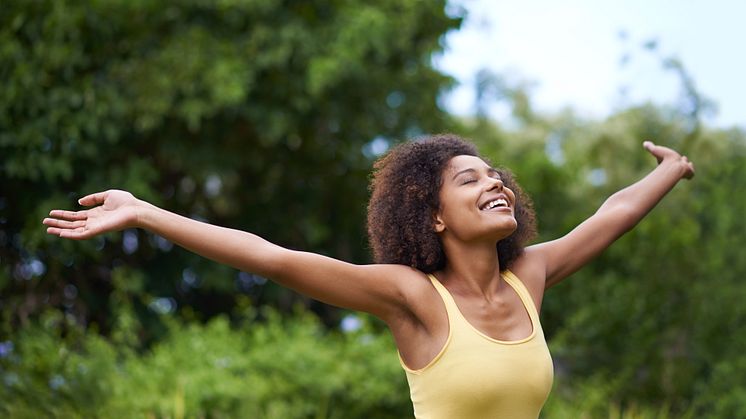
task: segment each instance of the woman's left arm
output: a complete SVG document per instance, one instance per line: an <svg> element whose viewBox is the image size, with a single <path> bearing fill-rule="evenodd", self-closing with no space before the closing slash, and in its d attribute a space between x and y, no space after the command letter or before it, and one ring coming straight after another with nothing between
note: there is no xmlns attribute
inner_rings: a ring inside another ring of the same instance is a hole
<svg viewBox="0 0 746 419"><path fill-rule="evenodd" d="M525 256L531 259L531 263L543 264L545 272L545 288L549 288L579 269L599 254L625 233L630 230L683 178L690 179L694 174L694 166L686 157L669 148L656 145L647 140L643 145L658 161L658 166L644 178L610 196L594 214L562 238L532 246L526 249Z"/></svg>

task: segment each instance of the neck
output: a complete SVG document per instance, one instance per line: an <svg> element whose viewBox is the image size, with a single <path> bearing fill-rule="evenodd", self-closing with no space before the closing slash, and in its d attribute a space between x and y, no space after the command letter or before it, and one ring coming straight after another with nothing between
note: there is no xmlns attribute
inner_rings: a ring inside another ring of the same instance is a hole
<svg viewBox="0 0 746 419"><path fill-rule="evenodd" d="M500 285L500 267L495 242L466 244L462 242L457 245L449 245L448 241L444 240L443 245L447 260L446 266L438 277L442 283L449 284L449 288L462 293L485 295L486 296L494 293Z"/></svg>

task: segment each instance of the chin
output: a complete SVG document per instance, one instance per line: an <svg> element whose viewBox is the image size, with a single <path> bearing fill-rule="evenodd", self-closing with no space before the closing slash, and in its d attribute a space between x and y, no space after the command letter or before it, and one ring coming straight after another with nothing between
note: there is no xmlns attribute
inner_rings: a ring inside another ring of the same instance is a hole
<svg viewBox="0 0 746 419"><path fill-rule="evenodd" d="M500 229L504 232L504 234L503 238L507 237L513 234L517 229L518 225L517 221L514 218L510 221L505 223L504 229Z"/></svg>
<svg viewBox="0 0 746 419"><path fill-rule="evenodd" d="M514 233L517 229L517 223L514 218L511 223L507 221L503 223L495 229L491 239L495 241L499 241L504 239L508 237Z"/></svg>

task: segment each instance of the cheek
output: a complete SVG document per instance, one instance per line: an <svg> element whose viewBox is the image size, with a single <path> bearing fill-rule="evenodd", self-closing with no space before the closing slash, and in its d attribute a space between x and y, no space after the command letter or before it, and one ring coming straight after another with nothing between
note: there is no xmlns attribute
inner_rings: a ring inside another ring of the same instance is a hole
<svg viewBox="0 0 746 419"><path fill-rule="evenodd" d="M514 192L510 189L506 188L505 191L509 196L514 203L518 204L516 196Z"/></svg>
<svg viewBox="0 0 746 419"><path fill-rule="evenodd" d="M470 196L465 189L450 188L442 191L440 195L440 203L441 209L449 208L452 210L462 210L466 206L470 205L473 201Z"/></svg>

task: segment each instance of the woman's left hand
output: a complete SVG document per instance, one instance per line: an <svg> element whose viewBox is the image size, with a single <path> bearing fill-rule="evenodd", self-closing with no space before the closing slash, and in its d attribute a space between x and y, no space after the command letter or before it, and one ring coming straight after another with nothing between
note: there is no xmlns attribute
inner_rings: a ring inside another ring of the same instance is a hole
<svg viewBox="0 0 746 419"><path fill-rule="evenodd" d="M695 173L694 164L685 156L683 156L673 149L666 147L657 145L650 141L645 141L643 144L644 148L656 158L659 164L665 161L669 161L682 167L683 172L682 177L686 179L691 179Z"/></svg>

